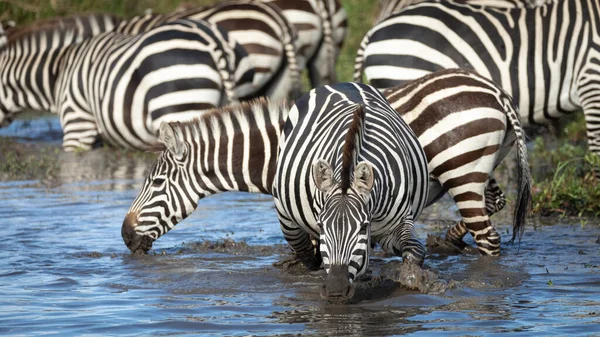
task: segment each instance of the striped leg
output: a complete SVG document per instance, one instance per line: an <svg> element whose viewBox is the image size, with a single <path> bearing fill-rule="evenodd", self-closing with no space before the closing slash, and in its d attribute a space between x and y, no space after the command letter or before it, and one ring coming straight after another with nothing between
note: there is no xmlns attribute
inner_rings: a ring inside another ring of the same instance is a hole
<svg viewBox="0 0 600 337"><path fill-rule="evenodd" d="M77 149L88 150L92 149L99 140L99 133L96 122L93 115L67 107L63 111L60 115L60 120L63 131L63 151L70 152L77 150Z"/></svg>
<svg viewBox="0 0 600 337"><path fill-rule="evenodd" d="M402 256L404 262L414 264L420 266L422 265L425 257L426 251L424 246L418 238L415 231L413 220L411 217L403 220L401 224L393 226L388 226L392 231L392 232L375 239L379 243L383 250L392 255Z"/></svg>
<svg viewBox="0 0 600 337"><path fill-rule="evenodd" d="M486 209L489 216L490 216L501 210L505 207L506 203L506 198L503 192L495 180L496 179L491 178L486 189L485 193L485 197Z"/></svg>
<svg viewBox="0 0 600 337"><path fill-rule="evenodd" d="M449 188L449 193L455 201L458 207L463 220L448 231L446 238L455 245L464 247L462 240L467 231L472 235L476 243L481 254L496 256L500 254L500 236L490 222L486 204L485 195L487 179L486 181L468 183L468 190L463 184ZM448 181L445 185L452 185L452 181Z"/></svg>
<svg viewBox="0 0 600 337"><path fill-rule="evenodd" d="M279 213L280 224L284 237L295 253L295 258L294 258L277 263L275 266L291 266L299 262L302 262L308 270L317 270L320 268L322 260L318 249L315 249L315 245L309 234L290 220L284 217Z"/></svg>

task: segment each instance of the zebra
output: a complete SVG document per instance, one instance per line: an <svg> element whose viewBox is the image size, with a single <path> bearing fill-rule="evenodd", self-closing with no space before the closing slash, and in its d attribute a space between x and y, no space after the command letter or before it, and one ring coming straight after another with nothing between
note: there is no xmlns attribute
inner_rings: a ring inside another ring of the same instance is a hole
<svg viewBox="0 0 600 337"><path fill-rule="evenodd" d="M91 149L100 138L110 144L128 148L145 149L156 141L156 132L161 120L184 118L236 99L232 70L235 58L247 56L239 45L233 50L228 47L228 38L225 31L203 21L181 20L159 26L143 34L132 36L119 34L111 30L73 44L73 36L84 19L66 21L60 20L40 30L24 28L29 32L9 42L0 55L0 77L7 85L0 87L0 120L10 121L14 114L26 108L37 108L58 113L63 131L63 150Z"/></svg>
<svg viewBox="0 0 600 337"><path fill-rule="evenodd" d="M124 20L115 31L124 34L138 34L168 22L184 18L203 20L216 24L226 30L231 39L245 48L248 55L246 68L253 71L253 80L251 84L243 89L244 95L240 99L247 99L252 97L267 96L273 99L290 98L294 99L299 96L301 91L300 70L298 66L297 51L294 42L296 38L296 31L278 7L264 2L240 0L230 0L203 7L195 7L164 14L148 14ZM278 71L284 64L287 64L283 71ZM247 79L247 74L242 76Z"/></svg>
<svg viewBox="0 0 600 337"><path fill-rule="evenodd" d="M414 133L376 88L351 82L315 88L299 99L291 109L283 129L273 189L273 195L283 235L301 261L310 269L318 268L322 261L328 277L320 292L324 298L335 301L351 298L353 293L352 282L367 270L369 259L370 239L378 243L386 253L402 257L405 264L421 268L425 255L425 248L416 235L414 224L426 203L428 191L428 172L426 156ZM317 254L312 239L320 241Z"/></svg>
<svg viewBox="0 0 600 337"><path fill-rule="evenodd" d="M489 220L489 216L501 210L507 204L504 194L493 177L493 171L509 153L514 143L517 142L518 190L514 212L512 241L521 237L531 201L531 187L532 181L527 158L525 135L520 123L518 109L510 96L496 84L472 71L461 69L450 69L435 72L397 87L384 89L382 93L415 133L427 157L430 175L430 184L428 206L447 193L452 197L458 207L462 220L446 232L446 239L460 249L464 249L466 245L461 239L468 233L472 234L480 254L496 256L500 254L500 236Z"/></svg>
<svg viewBox="0 0 600 337"><path fill-rule="evenodd" d="M271 194L277 162L277 150L280 146L280 134L284 123L288 118L291 105L285 101L277 103L263 99L233 107L224 107L210 112L194 121L185 123L164 123L159 134L159 146L154 151L162 151L129 210L122 227L123 241L133 253L147 252L155 241L188 216L204 196L224 191L241 191ZM464 124L452 132L456 144L474 142L468 149L486 148L479 161L488 167L489 184L485 192L485 207L489 216L504 207L505 197L492 177L492 162L499 163L512 146L511 139L518 139L522 182L517 200L513 234L522 233L523 215L528 212L524 205L530 200L531 179L528 170L523 137L518 119L505 117L512 106L504 107L508 99L500 88L493 83L465 70L449 70L430 76L419 85L385 90L383 94L402 117L407 118L408 124L426 138L418 139L425 148L430 167L446 183L451 174L461 177L453 166L430 162L447 155L448 136L452 130L444 128L432 142L428 133L423 133L422 119L409 112L429 113L425 118L447 120L451 114L459 114L465 118ZM460 248L463 244L460 239L466 225L477 221L464 212L465 223L458 225L447 238ZM444 191L442 184L431 180L428 205ZM431 100L436 92L446 92L453 109ZM469 203L461 202L461 197L481 195L481 191L474 188L472 193L458 196L457 203L462 211L469 212ZM403 98L412 97L425 97L416 109L404 103ZM490 248L489 239L495 231L492 226L489 237L478 237L483 247ZM499 123L506 123L506 130L488 131ZM474 156L469 164L476 167L479 159ZM178 149L184 149L188 151L177 158ZM490 106L497 109L492 116ZM497 153L489 151L497 145ZM457 154L456 159L465 159ZM206 158L202 162L196 158ZM490 251L489 255L498 255Z"/></svg>
<svg viewBox="0 0 600 337"><path fill-rule="evenodd" d="M160 153L147 176L139 193L133 202L122 224L122 236L125 244L134 254L147 252L151 248L154 241L166 233L193 211L202 198L219 192L236 191L271 194L276 168L279 140L284 122L287 118L291 105L287 100L274 101L264 98L258 98L235 105L212 110L190 121L182 122L163 122L160 126L158 142L151 150Z"/></svg>
<svg viewBox="0 0 600 337"><path fill-rule="evenodd" d="M500 84L513 98L518 105L524 125L543 125L576 111L583 110L585 116L589 151L600 155L600 107L596 99L599 43L599 3L595 1L563 0L552 2L533 8L497 8L472 6L449 0L442 2L423 2L405 9L391 16L371 29L365 36L357 53L354 80L360 80L363 68L367 78L376 88L387 88L440 69L462 67L470 68Z"/></svg>

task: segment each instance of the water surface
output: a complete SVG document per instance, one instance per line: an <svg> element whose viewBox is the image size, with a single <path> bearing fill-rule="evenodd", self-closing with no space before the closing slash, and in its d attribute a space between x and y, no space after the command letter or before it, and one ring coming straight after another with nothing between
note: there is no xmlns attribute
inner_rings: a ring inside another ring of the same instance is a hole
<svg viewBox="0 0 600 337"><path fill-rule="evenodd" d="M289 257L270 196L227 192L204 199L194 214L156 242L148 256L131 256L121 238L120 229L124 216L137 193L152 161L152 156L133 154L102 147L89 153L56 155L56 168L51 179L13 180L0 181L0 217L4 234L0 242L0 335L174 335L187 334L210 335L304 335L377 336L406 334L416 336L494 335L505 333L525 335L600 335L600 225L597 220L531 219L520 245L503 245L501 258L488 258L475 255L448 256L430 255L424 266L455 286L441 294L425 294L405 289L387 279L399 266L399 259L378 253L372 259L370 275L358 283L356 304L330 305L319 298L318 289L324 273L303 271L300 267L285 270L273 267L273 263ZM38 147L57 148L60 143L60 129L55 117L16 122L10 128L0 130L0 136L14 138L33 154ZM426 211L418 223L419 236L425 241L427 234L443 235L446 227L457 219L456 208L447 199ZM492 219L505 238L509 239L510 212L506 209Z"/></svg>

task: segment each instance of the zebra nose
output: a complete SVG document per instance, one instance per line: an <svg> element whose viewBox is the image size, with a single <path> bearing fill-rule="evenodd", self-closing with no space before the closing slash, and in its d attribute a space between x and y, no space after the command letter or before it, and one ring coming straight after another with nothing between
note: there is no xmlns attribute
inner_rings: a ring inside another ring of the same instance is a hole
<svg viewBox="0 0 600 337"><path fill-rule="evenodd" d="M321 286L320 293L321 297L331 302L340 302L352 298L355 290L354 285L349 282L348 275L348 266L332 266L327 276L325 284Z"/></svg>
<svg viewBox="0 0 600 337"><path fill-rule="evenodd" d="M123 221L121 233L125 244L130 250L134 254L144 254L151 248L153 240L150 236L145 235L141 235L136 232L137 215L133 213L128 213Z"/></svg>

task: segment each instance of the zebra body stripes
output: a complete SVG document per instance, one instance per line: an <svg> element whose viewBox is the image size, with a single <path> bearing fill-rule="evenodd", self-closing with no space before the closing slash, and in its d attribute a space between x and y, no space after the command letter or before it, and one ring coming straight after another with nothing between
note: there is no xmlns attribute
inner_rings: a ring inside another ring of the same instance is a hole
<svg viewBox="0 0 600 337"><path fill-rule="evenodd" d="M25 90L32 82L25 78L15 77L25 73L35 74L35 79L44 81L43 94L49 101L42 108L59 114L63 131L63 148L68 151L77 148L90 149L100 137L111 144L129 148L144 149L156 142L157 127L161 121L182 118L220 105L225 101L235 101L232 65L237 57L246 57L245 51L240 47L233 50L228 47L226 33L215 26L200 21L181 20L157 27L143 34L131 36L110 32L100 34L74 45L59 41L56 37L69 37L72 33L70 29L31 34L8 44L0 56L3 78L19 79L2 88L2 99L3 111L14 113L25 108L36 108L15 98L22 95L27 97L36 96ZM41 53L39 49L25 49L30 45L45 47L50 51L59 50L54 58L47 58L45 63L31 62L30 56Z"/></svg>
<svg viewBox="0 0 600 337"><path fill-rule="evenodd" d="M9 124L17 113L24 109L55 111L54 87L58 72L58 66L68 46L79 43L84 40L102 32L113 30L119 22L117 18L111 15L95 14L97 15L79 16L40 21L34 25L21 26L6 30L0 46L0 126L5 126ZM67 30L69 34L60 33Z"/></svg>
<svg viewBox="0 0 600 337"><path fill-rule="evenodd" d="M243 97L252 96L267 96L273 99L299 97L301 88L300 75L294 42L296 35L294 28L287 20L279 8L269 4L256 1L231 0L204 7L185 9L166 14L148 14L123 21L116 31L125 34L138 34L168 22L184 18L211 22L225 29L232 40L240 44L248 54L247 64L243 66L253 71L254 78L251 86L242 87L244 92ZM285 69L280 69L285 65Z"/></svg>
<svg viewBox="0 0 600 337"><path fill-rule="evenodd" d="M329 298L347 298L352 296L351 283L355 277L365 272L369 257L367 240L371 238L390 254L402 256L405 262L421 266L426 251L416 235L413 222L420 214L427 200L428 176L426 157L413 132L376 88L351 82L336 85L320 87L312 90L297 101L290 111L281 136L280 150L273 190L276 208L284 236L299 258L310 268L318 268L321 261L312 241L320 239L319 249L329 278L322 293ZM311 177L311 167L318 172L314 183ZM355 136L347 141L346 134ZM333 213L340 217L327 217ZM337 208L332 213L328 208ZM343 221L337 221L351 215Z"/></svg>
<svg viewBox="0 0 600 337"><path fill-rule="evenodd" d="M122 231L125 242L132 252L143 252L150 249L152 242L172 228L195 208L198 200L207 195L224 191L248 191L271 194L277 163L277 152L280 146L280 131L288 117L290 106L284 103L276 104L258 100L254 103L218 109L192 123L172 124L173 132L161 132L159 140L164 144L178 144L174 147L164 147L133 204L124 222ZM471 213L485 207L489 216L504 206L504 196L492 178L492 169L508 152L515 138L518 142L522 182L517 199L519 200L514 222L516 234L521 231L529 200L530 182L522 133L517 119L508 117L508 113L515 110L505 104L505 95L502 90L488 80L464 70L448 70L414 82L419 84L387 90L383 93L393 105L399 115L410 115L410 126L418 130L430 167L440 179L431 180L428 205L446 189L459 196L458 203L465 220L455 227L447 236L460 247L462 236L468 232L466 222L474 233L481 230L482 221ZM464 176L474 167L480 181L472 186L465 178L462 185L454 183L454 190L448 185ZM437 137L433 131L424 132L423 119L428 119L440 130ZM487 243L496 231L491 227L488 236L479 236L479 241L489 252L491 244ZM176 148L186 149L186 153L175 158ZM454 193L473 186L472 194ZM483 197L484 179L487 175L490 181ZM452 119L452 115L464 118L463 125ZM447 106L437 102L443 98L452 102ZM469 144L468 152L463 151L459 144ZM479 169L479 161L490 171ZM505 125L505 131L498 129L499 123ZM455 138L452 144L446 140L450 137ZM440 158L449 158L441 164ZM456 160L463 162L457 168ZM435 96L438 91L446 94ZM466 197L477 200L469 202ZM418 101L416 107L411 105Z"/></svg>
<svg viewBox="0 0 600 337"><path fill-rule="evenodd" d="M355 80L360 80L363 67L365 74L371 84L379 88L387 88L441 69L461 67L470 68L500 84L513 98L518 105L524 124L546 124L569 113L584 109L590 151L600 154L600 105L596 99L598 91L600 24L600 4L596 1L565 0L553 2L534 8L499 8L471 6L449 0L441 2L424 2L407 8L382 21L367 33L357 54Z"/></svg>
<svg viewBox="0 0 600 337"><path fill-rule="evenodd" d="M498 255L500 251L500 236L490 222L489 216L503 208L505 203L504 195L493 178L493 171L507 155L516 141L519 173L517 198L513 222L513 239L522 233L531 198L531 182L524 134L519 120L518 111L510 96L491 81L471 71L459 69L451 69L433 73L413 81L408 82L403 86L385 89L383 93L393 107L404 119L415 133L427 157L430 175L429 205L447 192L455 201L463 220L448 232L447 239L460 248L464 248L463 236L468 232L472 235L480 252L485 255Z"/></svg>

